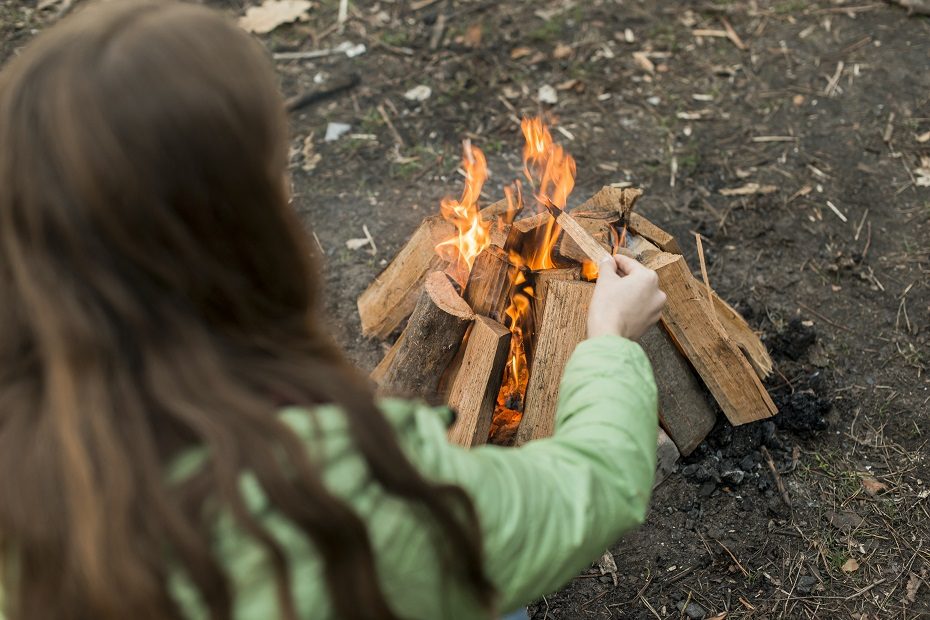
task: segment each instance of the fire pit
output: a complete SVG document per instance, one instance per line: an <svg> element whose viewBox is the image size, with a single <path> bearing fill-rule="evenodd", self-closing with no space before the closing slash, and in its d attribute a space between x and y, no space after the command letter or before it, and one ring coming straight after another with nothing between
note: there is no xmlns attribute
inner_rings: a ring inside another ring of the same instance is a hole
<svg viewBox="0 0 930 620"><path fill-rule="evenodd" d="M386 339L407 323L372 376L382 392L443 399L459 413L449 438L465 447L490 442L506 446L552 435L560 379L569 355L585 335L587 310L598 269L591 255L625 252L656 271L668 300L660 324L641 341L653 365L660 392L661 443L666 463L692 451L713 427L716 416L713 400L734 425L772 416L777 411L761 382L773 368L764 344L735 310L691 274L675 238L632 209L643 191L633 188L605 187L570 213L565 210L574 185L575 162L552 137L542 119L523 119L524 169L529 191L515 180L501 201L479 209L479 195L487 176L486 162L481 150L465 141L462 166L466 184L460 200L443 199L440 215L426 218L402 250L357 301L365 335Z"/></svg>

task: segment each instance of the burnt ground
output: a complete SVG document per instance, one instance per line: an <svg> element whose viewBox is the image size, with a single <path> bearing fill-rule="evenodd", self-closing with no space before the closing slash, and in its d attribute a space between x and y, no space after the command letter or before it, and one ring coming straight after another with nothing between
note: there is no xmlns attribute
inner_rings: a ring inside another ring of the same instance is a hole
<svg viewBox="0 0 930 620"><path fill-rule="evenodd" d="M930 618L930 373L930 180L917 171L930 153L930 20L877 1L640 2L452 1L353 2L343 34L335 28L337 1L321 0L310 10L309 21L280 28L262 39L275 52L332 47L344 41L366 45L364 55L278 62L286 94L300 94L357 72L362 83L348 93L293 114L295 203L325 252L326 313L336 337L359 366L369 370L379 360L384 345L361 337L354 300L443 196L461 191L456 171L460 141L467 136L486 151L493 176L484 190L487 202L500 198L502 186L519 175L521 142L514 117L546 111L564 131L555 134L579 161L575 204L606 183L629 182L646 189L639 210L678 236L692 267L697 265L692 233L703 234L711 284L763 333L779 369L769 388L782 412L772 421L734 428L723 423L657 492L647 525L611 549L619 569L616 585L595 567L529 609L534 618L870 618ZM0 59L54 19L57 4L37 15L34 2L0 5ZM377 253L347 249L346 240L362 237L365 223L377 245ZM728 21L746 48L727 38L693 35L696 29L723 30ZM351 133L331 143L323 140L328 122L350 123ZM725 196L719 190L747 185L773 186L771 193ZM433 91L424 102L408 101L403 94L421 83ZM556 88L558 104L540 105L536 94L545 84ZM428 44L442 15L446 23L436 51ZM242 14L244 2L216 3L232 14ZM634 58L633 52L647 52L652 68Z"/></svg>

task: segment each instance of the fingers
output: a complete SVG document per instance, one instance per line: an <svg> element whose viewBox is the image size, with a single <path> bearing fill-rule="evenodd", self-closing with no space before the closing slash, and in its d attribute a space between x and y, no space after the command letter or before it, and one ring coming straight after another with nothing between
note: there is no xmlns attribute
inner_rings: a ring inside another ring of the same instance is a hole
<svg viewBox="0 0 930 620"><path fill-rule="evenodd" d="M638 270L643 270L648 269L643 266L636 260L622 254L613 255L613 258L617 268L622 275L630 275L634 273Z"/></svg>

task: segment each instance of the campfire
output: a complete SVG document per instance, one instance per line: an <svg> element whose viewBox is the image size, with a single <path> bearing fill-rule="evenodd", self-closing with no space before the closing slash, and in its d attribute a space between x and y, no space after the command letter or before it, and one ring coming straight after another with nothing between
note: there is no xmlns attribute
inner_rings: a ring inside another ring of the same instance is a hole
<svg viewBox="0 0 930 620"><path fill-rule="evenodd" d="M666 464L693 450L714 426L718 407L734 425L769 417L777 411L761 382L772 370L772 363L762 342L738 313L712 291L706 277L700 283L688 269L675 238L633 210L643 191L633 188L605 187L575 209L567 210L576 172L574 159L556 142L541 118L522 121L524 179L512 182L501 201L482 207L479 199L489 171L481 149L467 141L463 145L464 188L459 199L443 199L439 214L426 218L396 257L357 300L364 334L385 340L404 327L372 376L382 392L444 399L459 414L449 437L465 447L488 442L509 446L552 435L561 374L574 347L585 337L587 311L597 274L598 258L624 252L657 272L668 302L660 324L641 340L653 365L660 392L660 451Z"/></svg>

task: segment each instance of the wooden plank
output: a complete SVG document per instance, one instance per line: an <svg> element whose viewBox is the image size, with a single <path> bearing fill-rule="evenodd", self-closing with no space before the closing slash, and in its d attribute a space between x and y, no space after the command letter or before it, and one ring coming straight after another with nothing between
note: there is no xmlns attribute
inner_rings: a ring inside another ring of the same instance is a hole
<svg viewBox="0 0 930 620"><path fill-rule="evenodd" d="M453 225L437 215L426 218L416 230L408 242L389 265L369 286L358 299L357 304L364 336L386 339L412 312L416 304L426 277L431 271L441 269L443 262L435 252L435 246L453 235L455 230Z"/></svg>
<svg viewBox="0 0 930 620"><path fill-rule="evenodd" d="M643 216L635 212L630 212L628 218L628 223L629 231L639 235L654 244L663 251L675 254L683 254L674 236L660 228Z"/></svg>
<svg viewBox="0 0 930 620"><path fill-rule="evenodd" d="M667 296L667 302L662 314L662 323L679 348L693 365L731 423L737 425L770 417L776 413L777 409L749 362L718 321L714 321L708 316L706 303L699 286L681 256L663 252L650 255L644 259L644 264L658 273L660 287Z"/></svg>
<svg viewBox="0 0 930 620"><path fill-rule="evenodd" d="M548 284L547 294L548 300L542 322L537 328L536 347L527 388L523 415L514 441L519 445L538 438L551 436L554 431L555 414L561 377L568 359L578 343L582 341L586 334L587 313L594 287L593 283L577 281L563 281L555 280Z"/></svg>
<svg viewBox="0 0 930 620"><path fill-rule="evenodd" d="M487 316L499 322L504 322L504 314L509 302L509 294L518 268L510 262L506 253L502 248L495 245L490 245L477 256L473 265L463 296L465 300L476 314Z"/></svg>
<svg viewBox="0 0 930 620"><path fill-rule="evenodd" d="M457 418L449 432L449 440L465 447L486 443L510 347L511 333L505 326L484 316L477 316L465 345L463 359L450 388L448 404L457 412Z"/></svg>
<svg viewBox="0 0 930 620"><path fill-rule="evenodd" d="M654 325L639 341L651 362L659 394L659 411L660 423L682 454L687 456L699 445L713 428L716 421L716 412L709 399L709 395L688 361L679 350L664 328Z"/></svg>
<svg viewBox="0 0 930 620"><path fill-rule="evenodd" d="M433 272L427 276L424 288L393 354L388 367L381 375L379 393L431 399L438 394L439 382L459 347L465 334L475 315L455 290L449 278L442 272Z"/></svg>

